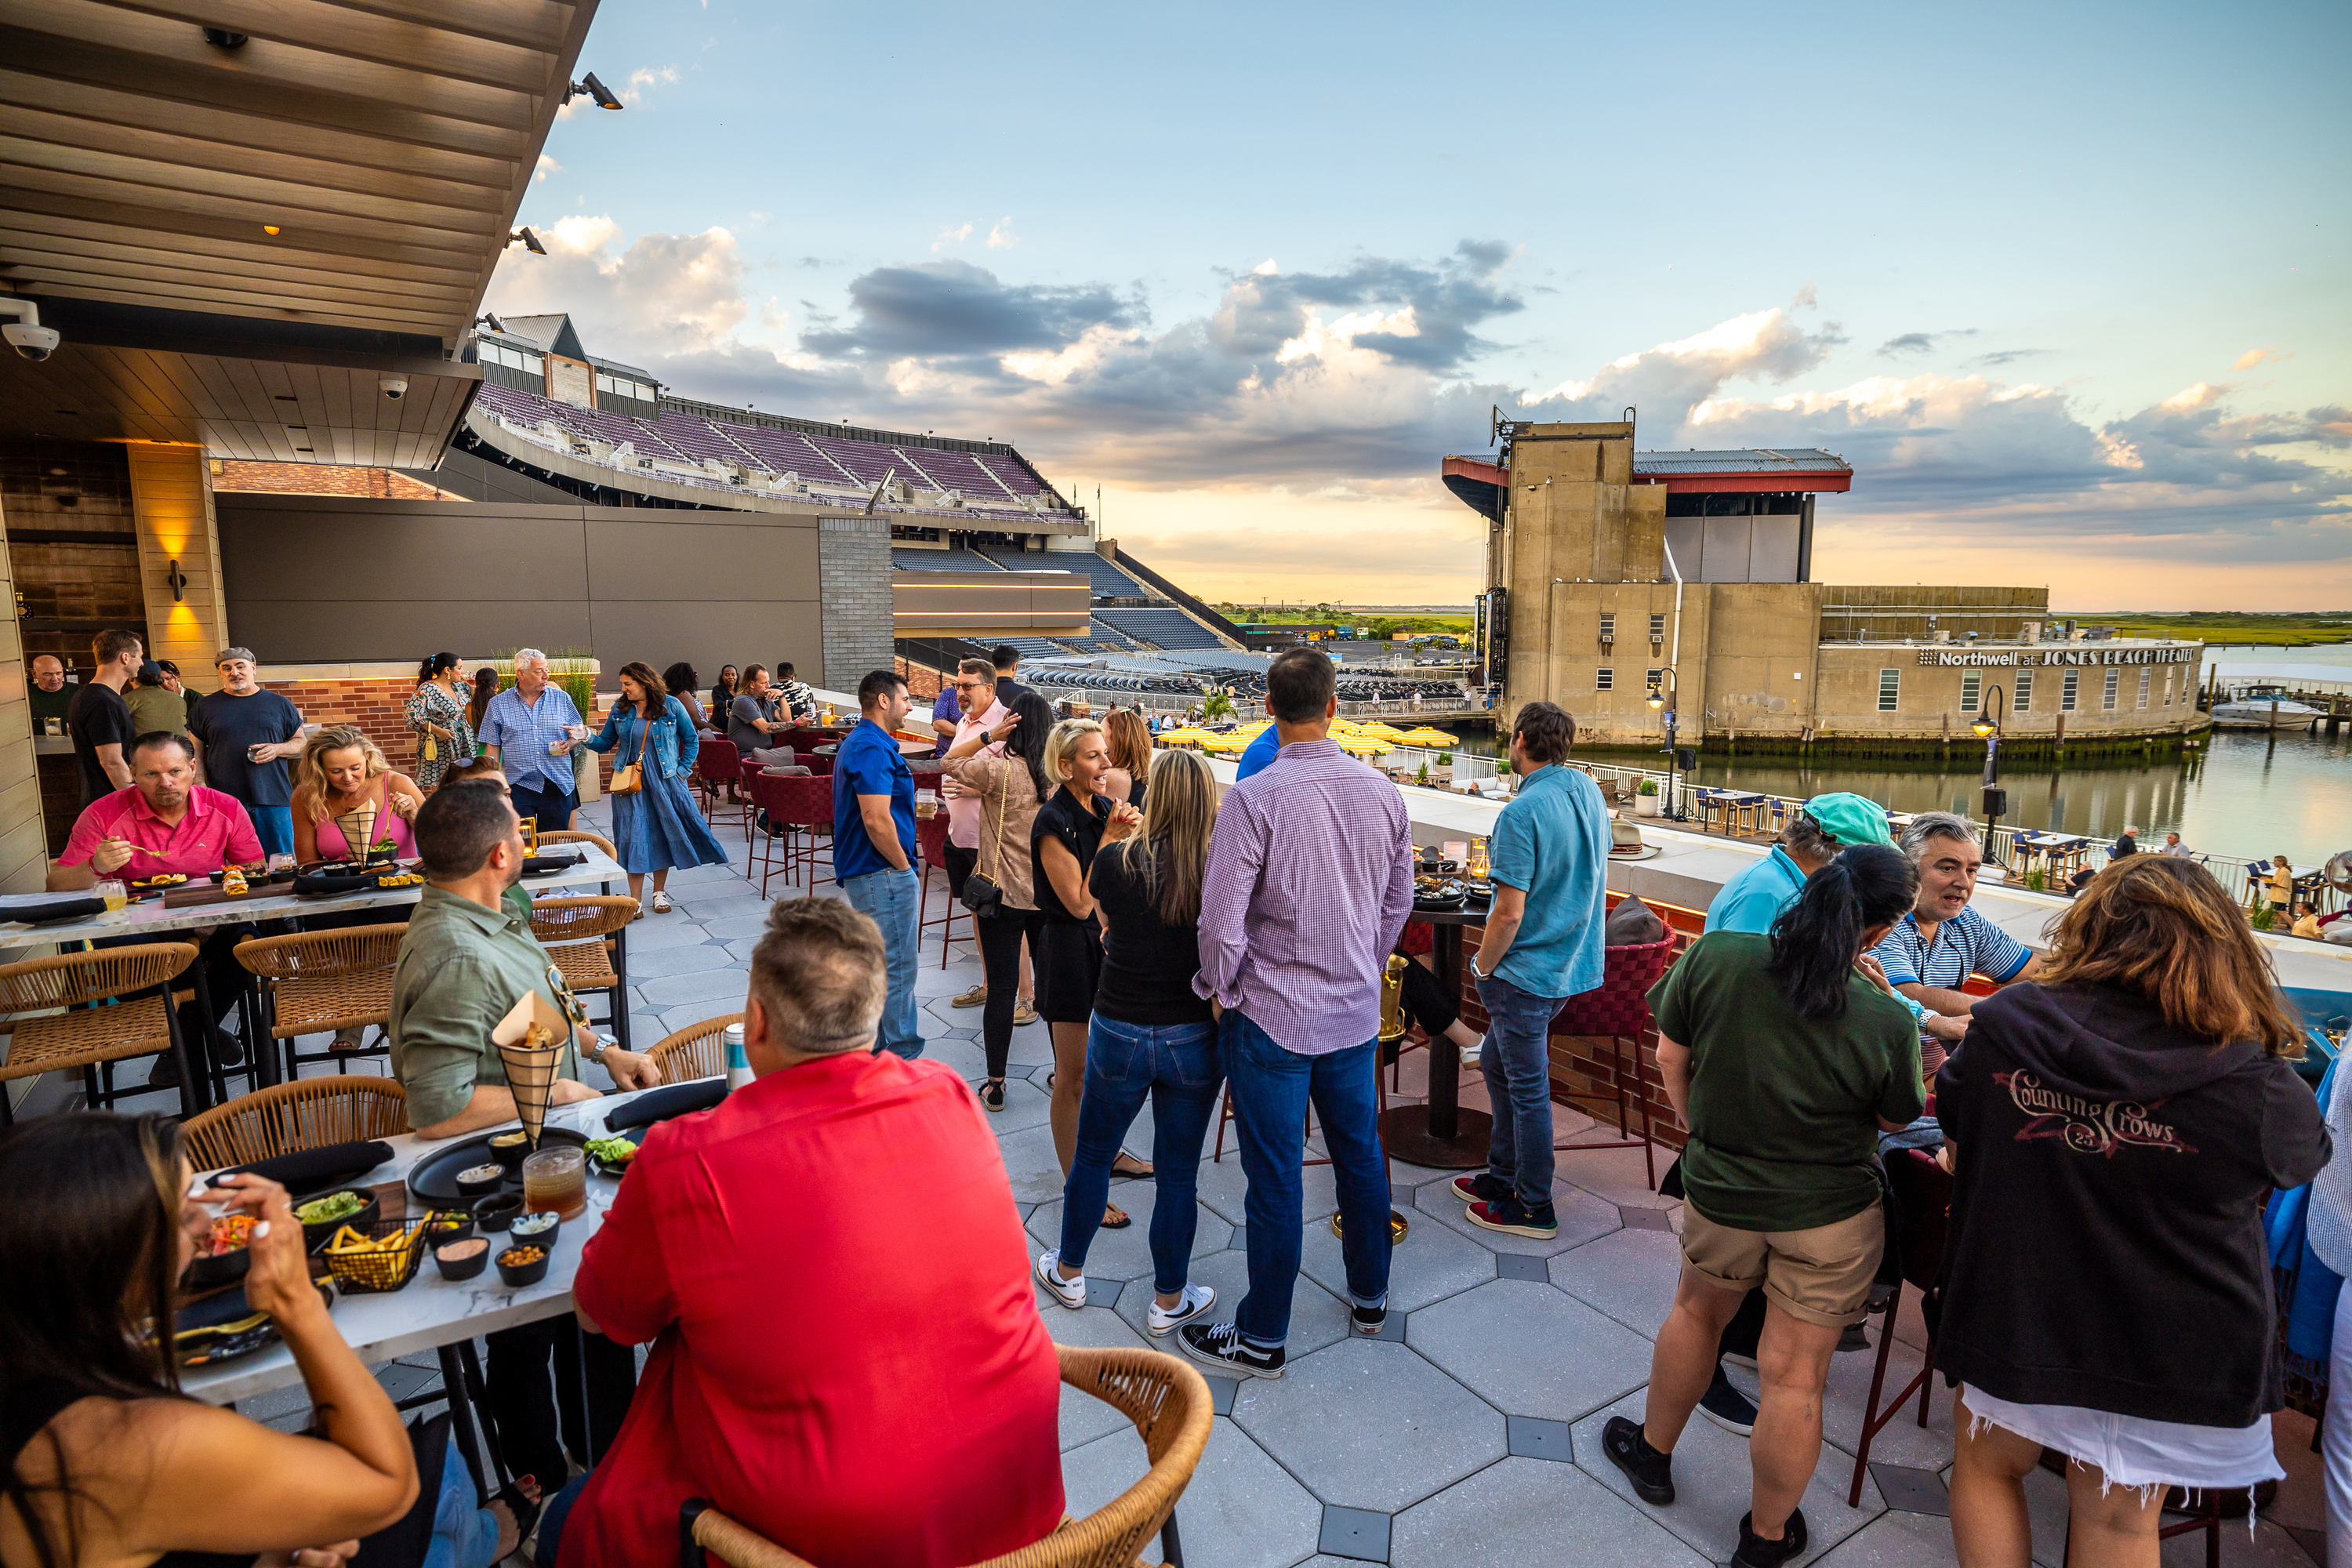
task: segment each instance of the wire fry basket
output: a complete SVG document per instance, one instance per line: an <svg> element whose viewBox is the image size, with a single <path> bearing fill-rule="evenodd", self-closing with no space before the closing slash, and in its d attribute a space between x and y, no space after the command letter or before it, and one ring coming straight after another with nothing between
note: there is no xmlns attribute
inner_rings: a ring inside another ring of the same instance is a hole
<svg viewBox="0 0 2352 1568"><path fill-rule="evenodd" d="M346 1293L388 1293L404 1288L414 1279L420 1266L429 1226L420 1223L413 1226L403 1220L377 1221L361 1228L372 1241L405 1233L406 1238L400 1247L364 1251L339 1251L333 1239L320 1254L337 1285Z"/></svg>

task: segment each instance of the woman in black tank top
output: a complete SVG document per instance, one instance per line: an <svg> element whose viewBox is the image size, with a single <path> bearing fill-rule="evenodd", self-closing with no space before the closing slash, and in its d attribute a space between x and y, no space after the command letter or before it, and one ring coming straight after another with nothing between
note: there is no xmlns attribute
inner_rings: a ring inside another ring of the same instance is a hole
<svg viewBox="0 0 2352 1568"><path fill-rule="evenodd" d="M0 1562L6 1568L245 1568L248 1564L339 1564L360 1538L402 1519L418 1492L411 1443L388 1396L340 1336L310 1279L301 1237L283 1188L260 1177L235 1177L206 1205L184 1199L191 1179L175 1125L154 1116L62 1113L26 1121L0 1137ZM327 1441L284 1434L180 1394L170 1343L173 1288L216 1208L257 1219L246 1290L251 1305L272 1315L302 1371Z"/></svg>

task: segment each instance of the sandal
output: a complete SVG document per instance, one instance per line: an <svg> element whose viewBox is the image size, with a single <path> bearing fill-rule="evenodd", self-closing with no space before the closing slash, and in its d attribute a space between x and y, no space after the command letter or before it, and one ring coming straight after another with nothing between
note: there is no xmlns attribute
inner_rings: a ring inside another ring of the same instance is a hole
<svg viewBox="0 0 2352 1568"><path fill-rule="evenodd" d="M979 1090L979 1099L984 1109L993 1113L1001 1113L1005 1108L1006 1101L1004 1079L995 1079L984 1080Z"/></svg>
<svg viewBox="0 0 2352 1568"><path fill-rule="evenodd" d="M1140 1179L1151 1177L1155 1171L1151 1163L1139 1160L1122 1151L1114 1160L1110 1173L1115 1178ZM1122 1161L1127 1168L1122 1168Z"/></svg>
<svg viewBox="0 0 2352 1568"><path fill-rule="evenodd" d="M1108 1230L1118 1230L1129 1227L1133 1223L1132 1216L1117 1205L1107 1204L1103 1218L1099 1228Z"/></svg>
<svg viewBox="0 0 2352 1568"><path fill-rule="evenodd" d="M512 1515L517 1530L515 1552L520 1551L523 1543L529 1541L541 1515L545 1500L543 1495L535 1496L525 1492L523 1481L518 1480L503 1488L489 1500L489 1503L505 1503Z"/></svg>
<svg viewBox="0 0 2352 1568"><path fill-rule="evenodd" d="M672 903L666 891L656 891L653 896L651 902L652 910L656 913L667 913L672 911Z"/></svg>

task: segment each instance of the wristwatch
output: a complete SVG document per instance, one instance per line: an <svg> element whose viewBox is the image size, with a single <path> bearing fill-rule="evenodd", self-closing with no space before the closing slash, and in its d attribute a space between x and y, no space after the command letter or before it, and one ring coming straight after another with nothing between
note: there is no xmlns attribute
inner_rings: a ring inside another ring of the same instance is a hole
<svg viewBox="0 0 2352 1568"><path fill-rule="evenodd" d="M1468 968L1474 979L1480 981L1491 977L1480 968L1478 961L1479 955L1477 951L1474 950L1468 960Z"/></svg>
<svg viewBox="0 0 2352 1568"><path fill-rule="evenodd" d="M609 1044L592 1035L589 1037L590 1046L583 1053L591 1065L601 1065L604 1056L612 1048Z"/></svg>

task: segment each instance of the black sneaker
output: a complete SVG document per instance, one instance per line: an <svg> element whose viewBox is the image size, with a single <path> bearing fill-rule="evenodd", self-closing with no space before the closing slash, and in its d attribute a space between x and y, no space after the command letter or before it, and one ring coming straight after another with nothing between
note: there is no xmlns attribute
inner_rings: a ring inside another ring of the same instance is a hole
<svg viewBox="0 0 2352 1568"><path fill-rule="evenodd" d="M1241 1341L1236 1325L1228 1322L1213 1325L1187 1324L1177 1330L1177 1338L1183 1350L1194 1359L1227 1373L1269 1379L1281 1378L1286 1355L1284 1350L1260 1351Z"/></svg>
<svg viewBox="0 0 2352 1568"><path fill-rule="evenodd" d="M241 1041L221 1029L215 1028L210 1031L210 1047L213 1061L226 1068L236 1068L244 1064L244 1047Z"/></svg>
<svg viewBox="0 0 2352 1568"><path fill-rule="evenodd" d="M1758 1408L1729 1381L1718 1364L1713 1381L1699 1405L1700 1412L1717 1426L1744 1437L1751 1435L1758 1417Z"/></svg>
<svg viewBox="0 0 2352 1568"><path fill-rule="evenodd" d="M1373 1308L1356 1306L1351 1308L1352 1327L1356 1333L1367 1336L1377 1336L1384 1327L1388 1313L1385 1306Z"/></svg>
<svg viewBox="0 0 2352 1568"><path fill-rule="evenodd" d="M1522 1204L1514 1193L1507 1193L1499 1200L1472 1204L1465 1215L1473 1225L1493 1231L1546 1240L1556 1238L1559 1229L1553 1205L1548 1202L1532 1210Z"/></svg>
<svg viewBox="0 0 2352 1568"><path fill-rule="evenodd" d="M1767 1542L1759 1538L1752 1531L1752 1514L1744 1515L1740 1522L1738 1547L1729 1561L1732 1568L1778 1568L1802 1553L1808 1546L1808 1530L1801 1510L1792 1510L1780 1539Z"/></svg>
<svg viewBox="0 0 2352 1568"><path fill-rule="evenodd" d="M156 1058L145 1086L152 1089L175 1089L181 1087L182 1081L176 1059L168 1051Z"/></svg>
<svg viewBox="0 0 2352 1568"><path fill-rule="evenodd" d="M1867 1351L1873 1348L1862 1324L1857 1322L1846 1326L1836 1347L1837 1352L1843 1352Z"/></svg>
<svg viewBox="0 0 2352 1568"><path fill-rule="evenodd" d="M985 1080L977 1092L982 1105L992 1113L1002 1113L1006 1106L1005 1086L1002 1079Z"/></svg>
<svg viewBox="0 0 2352 1568"><path fill-rule="evenodd" d="M1465 1203L1496 1202L1513 1193L1511 1184L1486 1171L1482 1171L1474 1175L1457 1176L1451 1184L1452 1192Z"/></svg>
<svg viewBox="0 0 2352 1568"><path fill-rule="evenodd" d="M1646 1443L1642 1425L1622 1416L1612 1416L1605 1424L1601 1439L1605 1456L1628 1478L1637 1497L1659 1507L1672 1504L1676 1498L1671 1472L1671 1455L1660 1453Z"/></svg>

